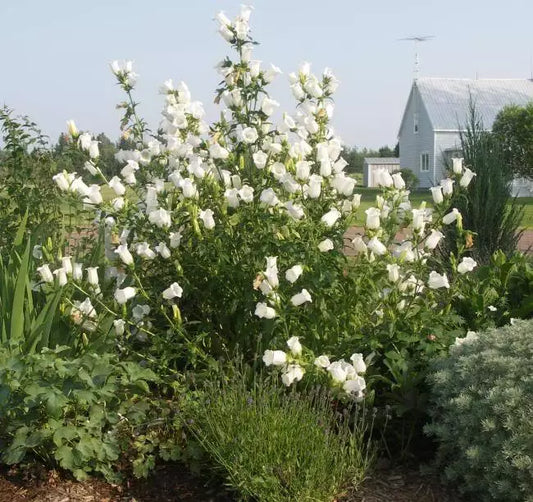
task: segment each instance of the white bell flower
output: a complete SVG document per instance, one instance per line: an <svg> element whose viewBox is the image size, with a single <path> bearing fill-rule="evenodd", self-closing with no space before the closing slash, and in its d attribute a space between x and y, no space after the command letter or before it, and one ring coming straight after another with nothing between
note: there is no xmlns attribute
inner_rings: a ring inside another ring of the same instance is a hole
<svg viewBox="0 0 533 502"><path fill-rule="evenodd" d="M432 289L449 288L450 286L448 279L446 274L440 274L435 271L432 271L429 276L428 285L429 288Z"/></svg>
<svg viewBox="0 0 533 502"><path fill-rule="evenodd" d="M206 229L210 230L214 228L215 226L215 221L213 216L214 214L212 210L211 209L207 209L205 210L201 210L199 214L199 217L202 221Z"/></svg>
<svg viewBox="0 0 533 502"><path fill-rule="evenodd" d="M96 140L93 141L92 140L88 150L89 155L91 159L95 159L99 157L99 152L98 141L94 141Z"/></svg>
<svg viewBox="0 0 533 502"><path fill-rule="evenodd" d="M118 288L116 290L114 294L114 297L118 304L124 304L129 300L133 298L136 294L136 289L132 287L127 287L122 289Z"/></svg>
<svg viewBox="0 0 533 502"><path fill-rule="evenodd" d="M458 264L457 270L460 274L464 274L468 272L470 272L477 266L477 262L473 259L470 257L464 257L459 265Z"/></svg>
<svg viewBox="0 0 533 502"><path fill-rule="evenodd" d="M71 256L65 256L61 258L62 266L63 270L64 269L66 274L71 275L73 271L72 263L72 259Z"/></svg>
<svg viewBox="0 0 533 502"><path fill-rule="evenodd" d="M314 365L320 368L326 368L331 365L329 358L325 355L321 355L314 360Z"/></svg>
<svg viewBox="0 0 533 502"><path fill-rule="evenodd" d="M135 250L136 254L145 259L150 260L154 259L156 256L155 252L152 250L147 242L141 242L136 244Z"/></svg>
<svg viewBox="0 0 533 502"><path fill-rule="evenodd" d="M369 240L367 244L367 248L376 255L382 255L386 254L387 250L386 246L376 237L373 237L373 238Z"/></svg>
<svg viewBox="0 0 533 502"><path fill-rule="evenodd" d="M364 361L363 354L359 353L354 353L350 358L351 362L352 360L352 365L357 373L365 373L367 368L367 367Z"/></svg>
<svg viewBox="0 0 533 502"><path fill-rule="evenodd" d="M353 248L356 254L366 253L367 250L367 246L364 241L361 235L358 235L352 239Z"/></svg>
<svg viewBox="0 0 533 502"><path fill-rule="evenodd" d="M268 116L272 115L277 107L279 107L279 103L275 100L271 99L267 96L265 96L261 104L261 109L264 114Z"/></svg>
<svg viewBox="0 0 533 502"><path fill-rule="evenodd" d="M462 174L463 168L463 158L453 158L452 160L453 164L452 167L453 173L458 175Z"/></svg>
<svg viewBox="0 0 533 502"><path fill-rule="evenodd" d="M229 207L234 208L239 207L240 203L238 196L238 190L235 188L229 188L225 190L224 195L226 199L227 203Z"/></svg>
<svg viewBox="0 0 533 502"><path fill-rule="evenodd" d="M256 316L260 318L271 319L276 318L277 314L274 308L268 306L266 303L262 302L258 302L254 313Z"/></svg>
<svg viewBox="0 0 533 502"><path fill-rule="evenodd" d="M303 272L303 267L300 265L295 265L286 271L285 276L286 280L292 283L296 282Z"/></svg>
<svg viewBox="0 0 533 502"><path fill-rule="evenodd" d="M55 269L53 273L56 277L58 281L58 285L62 287L63 286L64 286L68 283L67 274L65 269L61 267L62 268Z"/></svg>
<svg viewBox="0 0 533 502"><path fill-rule="evenodd" d="M160 228L169 228L171 224L171 216L170 212L161 208L156 210L149 213L148 217L149 221L155 225Z"/></svg>
<svg viewBox="0 0 533 502"><path fill-rule="evenodd" d="M180 285L176 282L173 282L168 288L163 291L162 295L164 299L170 300L176 298L176 297L181 298L182 296L183 290Z"/></svg>
<svg viewBox="0 0 533 502"><path fill-rule="evenodd" d="M292 201L289 201L285 203L285 207L287 210L289 214L294 220L298 220L302 219L305 215L303 208L301 206L293 204Z"/></svg>
<svg viewBox="0 0 533 502"><path fill-rule="evenodd" d="M265 350L264 354L262 359L266 366L284 366L287 360L287 356L286 353L280 350Z"/></svg>
<svg viewBox="0 0 533 502"><path fill-rule="evenodd" d="M296 294L291 297L290 301L293 306L299 306L307 302L313 303L312 302L312 298L309 292L305 288L301 290L301 292Z"/></svg>
<svg viewBox="0 0 533 502"><path fill-rule="evenodd" d="M451 212L445 215L442 220L444 224L448 225L456 221L460 213L456 208L453 208Z"/></svg>
<svg viewBox="0 0 533 502"><path fill-rule="evenodd" d="M253 198L254 190L253 188L247 185L243 185L241 189L238 192L239 195L242 201L246 203L250 203L253 202Z"/></svg>
<svg viewBox="0 0 533 502"><path fill-rule="evenodd" d="M300 342L299 341L299 337L295 336L293 336L287 340L287 345L294 356L299 356L302 352L302 346Z"/></svg>
<svg viewBox="0 0 533 502"><path fill-rule="evenodd" d="M333 208L332 209L321 217L321 222L322 222L328 227L332 228L341 216L341 214L337 209Z"/></svg>
<svg viewBox="0 0 533 502"><path fill-rule="evenodd" d="M128 248L126 244L120 244L114 252L116 253L124 264L129 265L133 264L133 257Z"/></svg>
<svg viewBox="0 0 533 502"><path fill-rule="evenodd" d="M462 176L459 183L461 187L465 188L469 186L470 183L476 174L468 168L465 168Z"/></svg>
<svg viewBox="0 0 533 502"><path fill-rule="evenodd" d="M346 393L351 394L358 396L364 391L366 387L366 383L364 378L360 376L355 376L357 377L346 380L343 384L343 389Z"/></svg>
<svg viewBox="0 0 533 502"><path fill-rule="evenodd" d="M303 378L304 372L303 368L297 364L290 364L282 375L281 379L283 384L288 387L295 382L299 381Z"/></svg>
<svg viewBox="0 0 533 502"><path fill-rule="evenodd" d="M109 187L113 189L116 194L116 195L120 196L124 195L126 190L119 177L118 176L114 176L114 177L110 179L108 183Z"/></svg>
<svg viewBox="0 0 533 502"><path fill-rule="evenodd" d="M99 283L99 280L97 271L99 267L88 267L86 268L87 276L87 282L92 285L96 287Z"/></svg>
<svg viewBox="0 0 533 502"><path fill-rule="evenodd" d="M388 278L390 282L397 282L400 278L400 268L398 264L387 264L386 269L387 267L388 274Z"/></svg>
<svg viewBox="0 0 533 502"><path fill-rule="evenodd" d="M116 335L119 336L123 335L125 330L125 326L126 322L122 319L117 319L119 320L114 320L113 323Z"/></svg>
<svg viewBox="0 0 533 502"><path fill-rule="evenodd" d="M280 201L277 196L275 191L271 188L269 188L262 191L260 197L260 202L261 202L268 205L269 206L275 206L280 204Z"/></svg>
<svg viewBox="0 0 533 502"><path fill-rule="evenodd" d="M393 183L395 188L399 190L405 188L405 182L402 177L402 173L396 172L398 173L392 174Z"/></svg>
<svg viewBox="0 0 533 502"><path fill-rule="evenodd" d="M268 157L266 153L262 151L258 151L253 154L253 158L255 166L259 169L264 169L266 165Z"/></svg>
<svg viewBox="0 0 533 502"><path fill-rule="evenodd" d="M90 134L88 133L83 133L79 136L78 141L78 146L83 150L88 151L90 147L92 142L92 138Z"/></svg>
<svg viewBox="0 0 533 502"><path fill-rule="evenodd" d="M376 229L380 228L380 223L381 209L372 207L365 210L366 216L366 227L369 229Z"/></svg>
<svg viewBox="0 0 533 502"><path fill-rule="evenodd" d="M448 178L447 178L440 181L440 184L442 188L442 192L444 196L449 196L453 194L453 185L455 182L455 180Z"/></svg>
<svg viewBox="0 0 533 502"><path fill-rule="evenodd" d="M243 142L248 144L252 144L256 142L258 138L258 134L256 129L252 127L247 127L243 129L242 130L240 134L238 134L238 139Z"/></svg>
<svg viewBox="0 0 533 502"><path fill-rule="evenodd" d="M432 192L432 197L435 204L439 204L443 202L444 199L443 194L443 187L441 186L430 187L431 194Z"/></svg>
<svg viewBox="0 0 533 502"><path fill-rule="evenodd" d="M83 277L83 268L81 263L74 263L72 273L73 279L77 281L81 281Z"/></svg>
<svg viewBox="0 0 533 502"><path fill-rule="evenodd" d="M171 255L171 252L165 242L161 242L155 247L155 251L164 259L168 259Z"/></svg>
<svg viewBox="0 0 533 502"><path fill-rule="evenodd" d="M322 252L327 252L334 249L334 245L330 238L326 238L318 244L318 249Z"/></svg>

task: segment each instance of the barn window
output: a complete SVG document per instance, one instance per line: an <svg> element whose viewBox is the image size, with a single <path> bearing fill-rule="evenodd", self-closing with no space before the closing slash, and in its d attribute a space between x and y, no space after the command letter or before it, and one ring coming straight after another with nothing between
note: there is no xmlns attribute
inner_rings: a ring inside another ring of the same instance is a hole
<svg viewBox="0 0 533 502"><path fill-rule="evenodd" d="M430 169L429 153L422 153L420 156L420 171L424 172L428 172Z"/></svg>

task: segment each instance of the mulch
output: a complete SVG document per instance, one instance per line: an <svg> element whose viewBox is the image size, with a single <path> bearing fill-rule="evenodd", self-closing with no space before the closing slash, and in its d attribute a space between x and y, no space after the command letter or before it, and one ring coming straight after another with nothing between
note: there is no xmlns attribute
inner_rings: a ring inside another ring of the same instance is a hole
<svg viewBox="0 0 533 502"><path fill-rule="evenodd" d="M188 472L184 467L178 464L167 464L158 467L148 480L132 480L120 485L112 485L98 479L93 479L83 482L77 482L64 474L39 468L0 470L0 502L204 502L230 502L234 500L219 487L210 486L204 481ZM342 499L342 502L462 502L460 498L450 490L442 486L435 478L421 475L417 469L395 468L376 469L357 490Z"/></svg>

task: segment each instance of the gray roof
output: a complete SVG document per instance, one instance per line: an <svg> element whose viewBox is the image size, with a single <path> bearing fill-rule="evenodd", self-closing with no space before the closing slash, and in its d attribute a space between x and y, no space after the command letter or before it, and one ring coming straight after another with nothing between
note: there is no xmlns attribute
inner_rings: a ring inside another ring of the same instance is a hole
<svg viewBox="0 0 533 502"><path fill-rule="evenodd" d="M364 163L369 164L373 164L390 165L399 164L400 160L399 158L387 157L382 157L378 158L364 158Z"/></svg>
<svg viewBox="0 0 533 502"><path fill-rule="evenodd" d="M473 101L486 129L491 129L495 118L499 111L504 107L511 104L524 105L533 100L533 81L525 79L466 79L444 78L420 78L415 82L434 129L441 130L458 130L463 129L468 120L470 95Z"/></svg>

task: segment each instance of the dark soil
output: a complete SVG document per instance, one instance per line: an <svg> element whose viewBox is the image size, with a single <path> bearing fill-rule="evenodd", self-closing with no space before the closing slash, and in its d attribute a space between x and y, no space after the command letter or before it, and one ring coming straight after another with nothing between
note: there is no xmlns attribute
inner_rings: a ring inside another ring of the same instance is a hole
<svg viewBox="0 0 533 502"><path fill-rule="evenodd" d="M220 488L209 487L204 481L194 476L181 466L176 464L168 464L159 467L148 480L133 480L118 486L109 484L95 478L85 482L77 482L59 472L36 468L26 469L0 470L0 502L179 502L230 502L234 500ZM359 489L343 499L343 502L460 502L460 498L439 484L434 478L422 476L417 470L387 468L374 471Z"/></svg>

